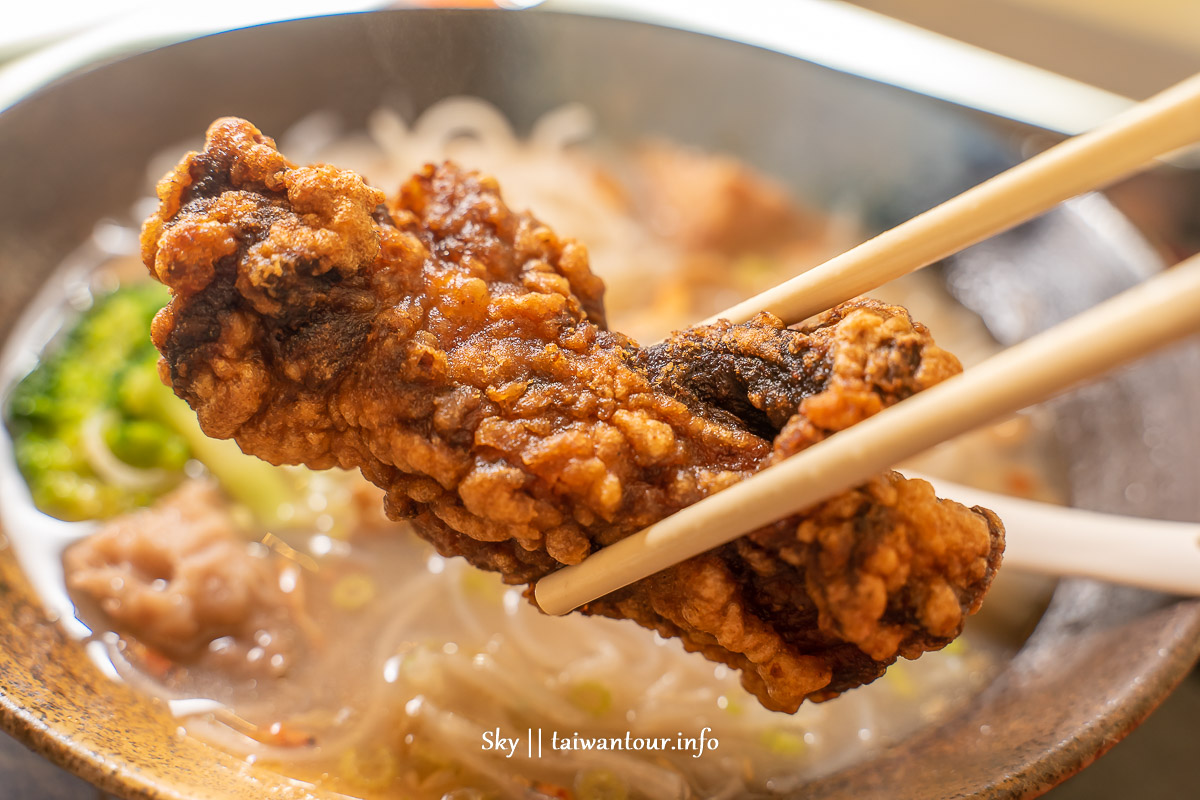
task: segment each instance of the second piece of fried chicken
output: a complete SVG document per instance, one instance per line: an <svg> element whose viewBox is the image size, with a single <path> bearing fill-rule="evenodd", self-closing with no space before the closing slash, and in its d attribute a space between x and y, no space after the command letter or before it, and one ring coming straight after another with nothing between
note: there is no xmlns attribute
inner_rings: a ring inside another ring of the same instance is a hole
<svg viewBox="0 0 1200 800"><path fill-rule="evenodd" d="M357 469L386 491L389 515L407 520L444 555L459 555L516 583L534 581L960 370L904 310L865 299L844 304L797 331L764 314L746 324L693 328L646 350L605 327L601 281L590 272L585 248L504 205L494 180L447 165L427 168L407 182L391 202L352 173L326 166L296 167L276 150L273 142L244 120L222 119L211 126L204 152L190 154L159 184L160 209L143 226L143 258L174 296L152 327L163 379L194 408L205 431L271 462ZM894 659L941 647L960 632L965 615L977 608L999 562L1004 534L994 514L937 499L927 484L890 473L799 514L586 605L583 612L632 619L742 672L743 682L769 708L794 711L805 698L824 699L877 677Z"/></svg>

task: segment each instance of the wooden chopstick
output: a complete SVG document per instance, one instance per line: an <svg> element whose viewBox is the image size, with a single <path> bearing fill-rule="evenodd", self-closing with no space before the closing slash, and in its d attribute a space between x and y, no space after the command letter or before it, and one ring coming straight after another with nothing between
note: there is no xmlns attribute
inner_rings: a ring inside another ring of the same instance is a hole
<svg viewBox="0 0 1200 800"><path fill-rule="evenodd" d="M768 311L793 324L903 275L940 260L1029 219L1078 194L1110 184L1149 165L1153 160L1200 140L1200 73L1133 107L1093 131L1071 138L930 210L802 274L711 317L707 322L723 319L742 323L761 311Z"/></svg>
<svg viewBox="0 0 1200 800"><path fill-rule="evenodd" d="M1200 596L1200 522L1184 523L1100 513L1000 495L909 472L906 476L931 482L939 496L951 498L967 506L983 506L996 512L1006 525L1004 569L1058 576L1081 576L1178 595Z"/></svg>
<svg viewBox="0 0 1200 800"><path fill-rule="evenodd" d="M1199 255L1059 325L815 445L586 558L582 563L557 571L539 581L535 588L536 603L549 614L561 614L628 584L814 504L859 483L936 444L1039 401L1200 329L1200 259Z"/></svg>

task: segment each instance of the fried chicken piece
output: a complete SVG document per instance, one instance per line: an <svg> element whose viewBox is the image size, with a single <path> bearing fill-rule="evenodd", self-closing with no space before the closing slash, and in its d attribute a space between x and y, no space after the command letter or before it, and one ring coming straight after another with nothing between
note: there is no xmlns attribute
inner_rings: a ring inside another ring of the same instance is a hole
<svg viewBox="0 0 1200 800"><path fill-rule="evenodd" d="M271 462L357 469L385 490L388 515L407 520L444 555L459 555L516 583L530 583L960 370L904 310L865 299L845 304L796 331L765 314L746 324L696 327L647 350L604 326L601 281L590 272L585 248L504 205L494 180L447 165L427 168L404 184L391 202L352 173L326 166L296 167L247 121L223 118L212 125L204 152L190 154L159 184L160 209L143 226L143 261L174 295L152 326L163 379L194 408L205 431ZM890 474L587 605L583 613L630 618L742 672L744 684L769 708L794 711L805 698L824 699L876 677L895 659L943 646L961 631L964 616L977 608L999 561L1003 529L991 513L936 499L927 484Z"/></svg>

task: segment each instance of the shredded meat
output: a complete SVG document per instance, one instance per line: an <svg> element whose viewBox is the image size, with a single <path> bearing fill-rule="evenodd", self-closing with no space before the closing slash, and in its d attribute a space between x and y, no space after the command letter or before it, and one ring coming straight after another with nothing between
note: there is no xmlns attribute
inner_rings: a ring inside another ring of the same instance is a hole
<svg viewBox="0 0 1200 800"><path fill-rule="evenodd" d="M178 662L220 664L235 675L277 675L287 670L299 641L290 621L290 603L279 587L277 567L268 556L249 547L226 510L226 503L211 485L191 480L153 506L112 519L97 532L69 548L63 558L67 585L85 610L97 611L116 631Z"/></svg>
<svg viewBox="0 0 1200 800"><path fill-rule="evenodd" d="M191 405L209 436L235 438L245 451L276 463L355 468L385 490L388 515L406 519L444 555L459 555L516 583L529 583L959 371L959 366L905 310L864 299L842 305L797 330L764 313L747 324L692 328L648 349L605 327L601 282L589 269L585 247L506 207L493 179L446 164L417 173L390 200L352 173L326 166L295 167L249 122L223 118L212 125L204 152L189 154L159 185L160 209L143 226L143 257L152 274L171 288L174 298L152 326L162 378ZM769 708L794 711L805 698L824 699L877 677L895 659L946 645L981 601L1000 559L1003 529L992 513L936 499L928 485L891 472L823 504L586 605L584 613L630 618L742 672L744 684Z"/></svg>

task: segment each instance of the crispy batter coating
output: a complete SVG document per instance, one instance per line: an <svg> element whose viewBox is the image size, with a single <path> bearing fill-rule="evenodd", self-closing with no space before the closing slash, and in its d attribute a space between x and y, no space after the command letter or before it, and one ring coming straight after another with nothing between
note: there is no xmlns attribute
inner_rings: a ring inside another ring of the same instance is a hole
<svg viewBox="0 0 1200 800"><path fill-rule="evenodd" d="M212 125L204 152L190 154L159 184L160 208L143 226L143 261L174 295L152 327L163 379L192 406L209 436L235 438L245 451L273 462L356 468L385 490L388 515L407 520L444 555L458 555L515 583L532 582L960 370L904 310L864 299L845 304L796 331L765 314L746 324L690 329L646 350L604 326L601 281L590 272L585 247L506 207L494 180L447 165L425 168L388 201L354 174L329 167L295 167L276 151L273 142L244 120L222 119ZM976 609L1000 559L1003 532L994 515L936 499L928 485L891 473L811 509L591 603L583 612L632 619L743 672L743 683L770 708L794 711L805 698L824 699L876 677L895 659L943 646L961 631L964 615Z"/></svg>

